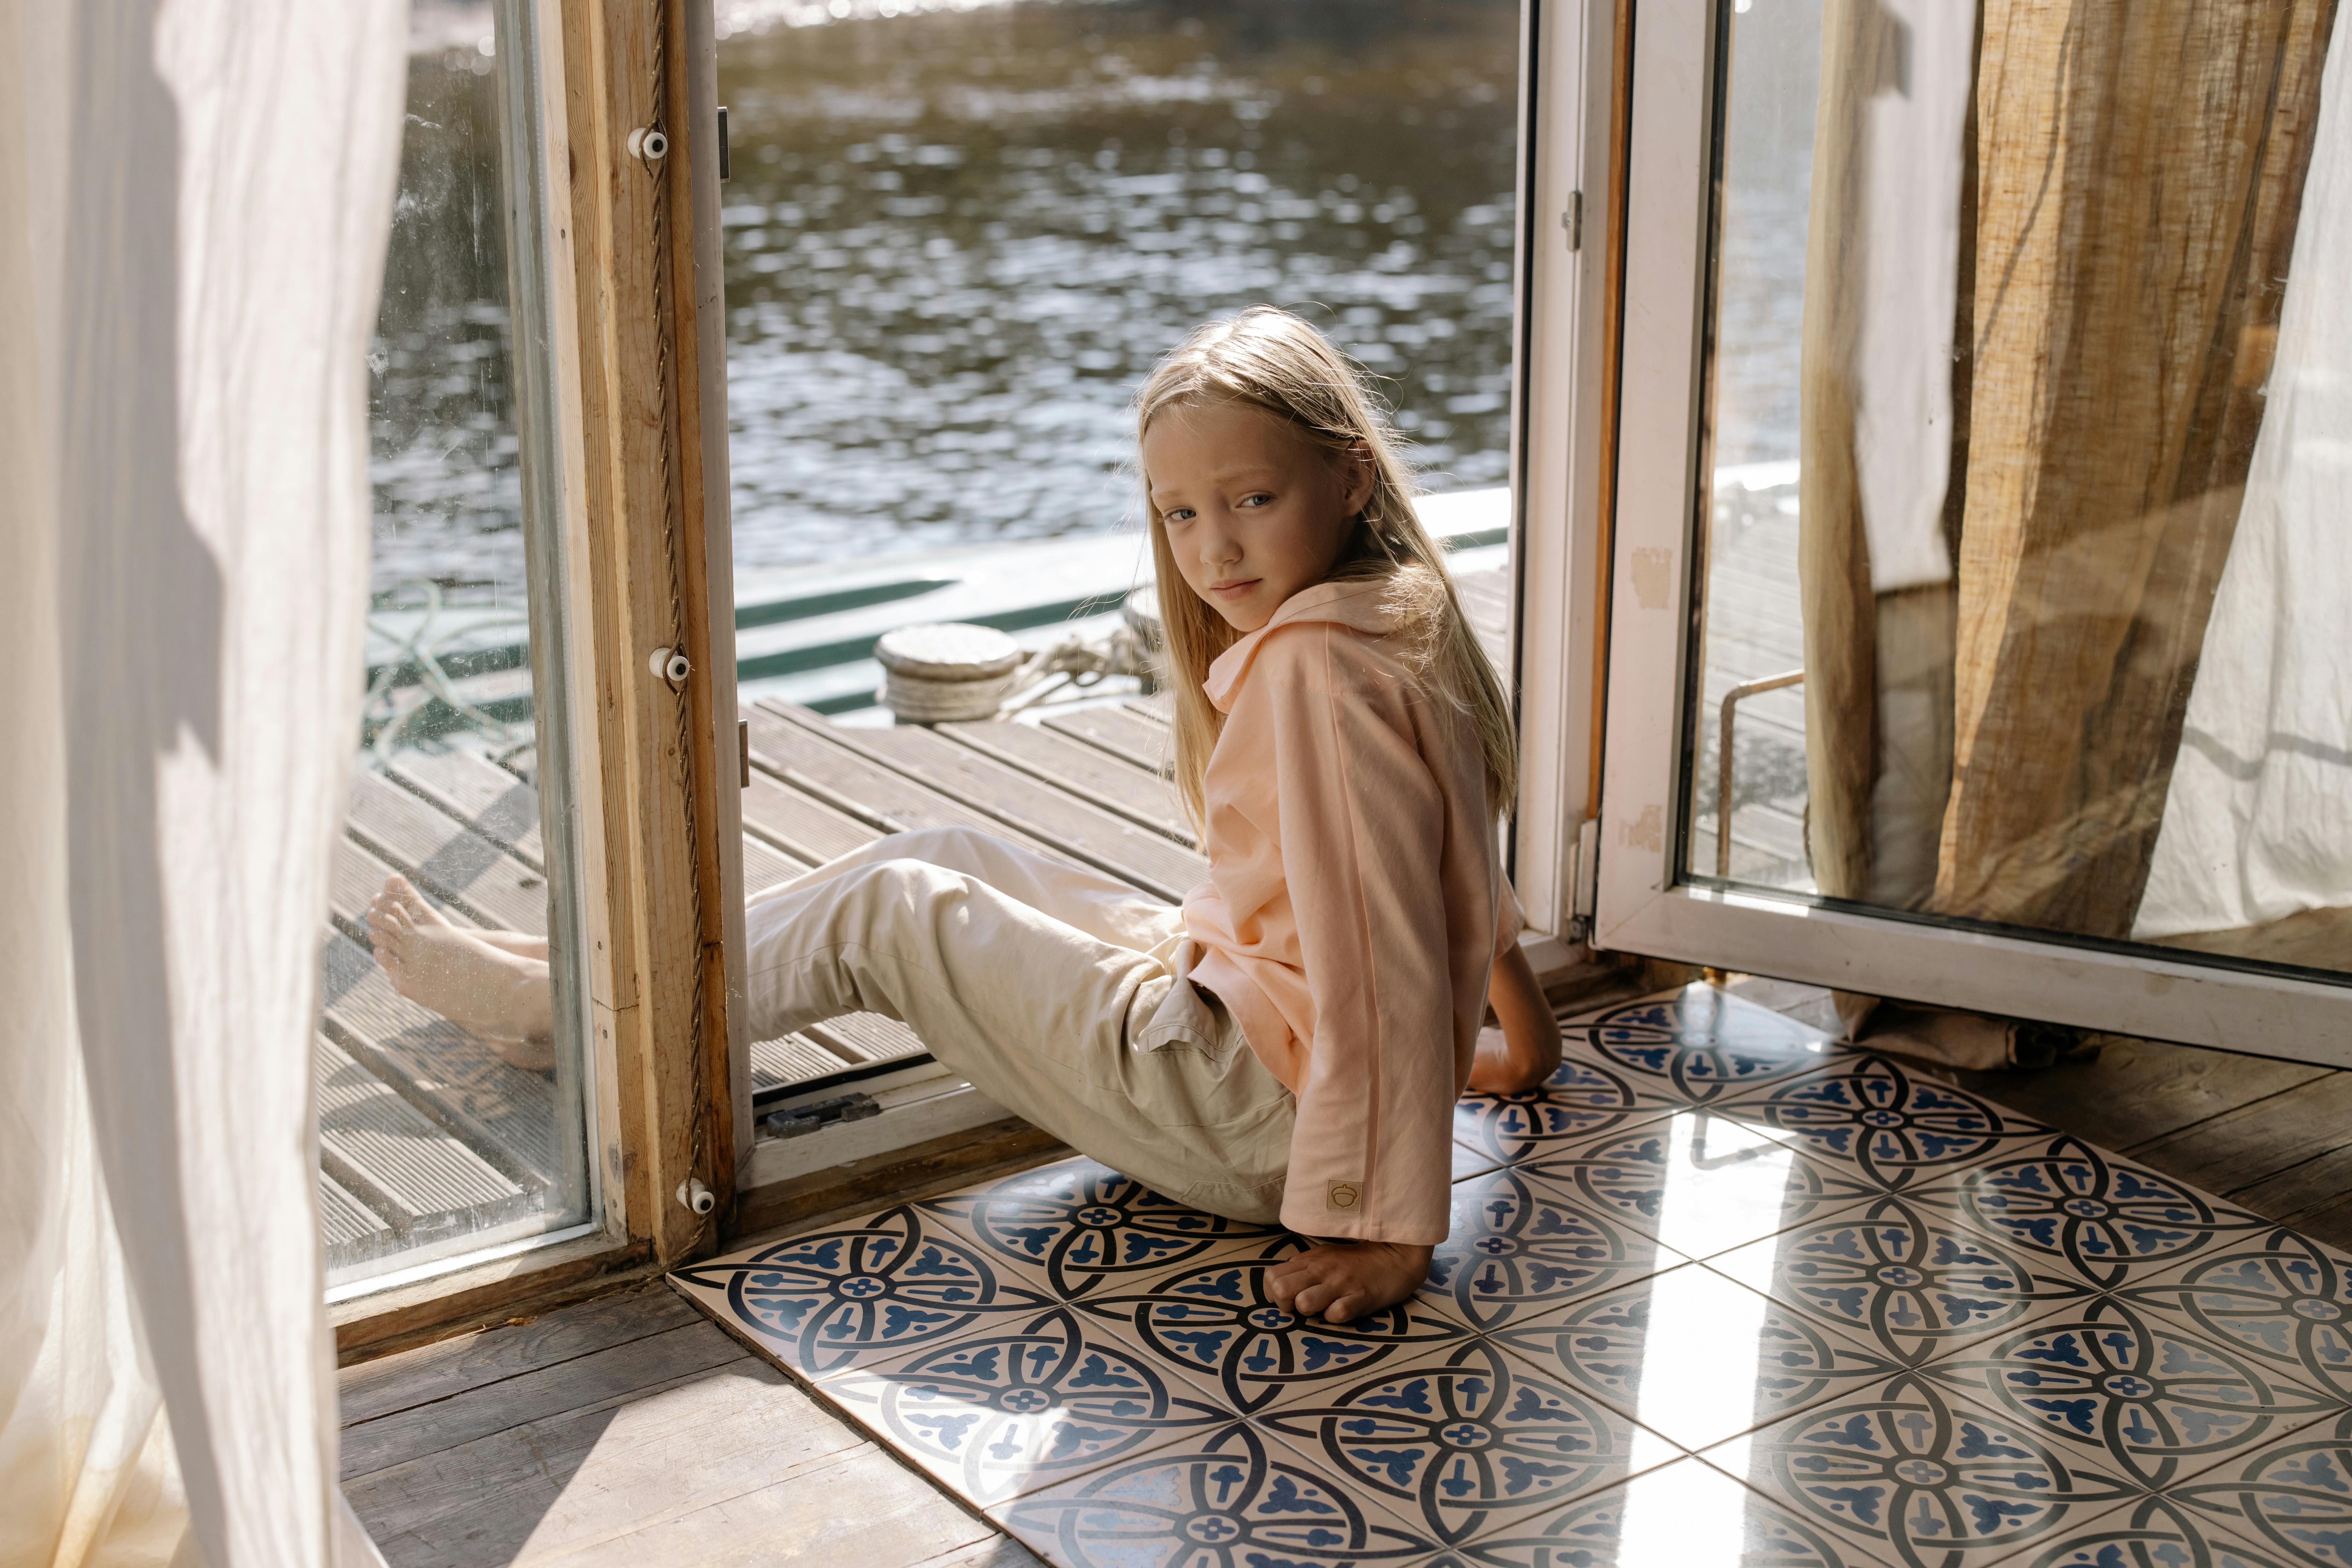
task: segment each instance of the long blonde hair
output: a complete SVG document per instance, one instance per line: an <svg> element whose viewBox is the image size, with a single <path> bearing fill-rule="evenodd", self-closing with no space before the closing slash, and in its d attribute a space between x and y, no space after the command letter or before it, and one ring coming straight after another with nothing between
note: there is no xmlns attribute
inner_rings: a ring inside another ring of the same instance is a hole
<svg viewBox="0 0 2352 1568"><path fill-rule="evenodd" d="M1261 305L1199 328L1160 362L1136 396L1138 442L1160 415L1181 405L1238 401L1283 419L1337 463L1360 445L1370 454L1374 482L1331 579L1385 579L1400 644L1429 688L1470 715L1481 746L1491 811L1507 811L1516 797L1517 760L1515 725L1502 680L1472 632L1438 546L1413 512L1411 470L1360 371L1313 326L1289 311ZM1205 830L1205 773L1224 720L1202 689L1211 663L1242 636L1188 586L1175 564L1162 516L1150 500L1147 476L1143 501L1154 559L1163 636L1164 681L1173 695L1174 783L1194 825Z"/></svg>

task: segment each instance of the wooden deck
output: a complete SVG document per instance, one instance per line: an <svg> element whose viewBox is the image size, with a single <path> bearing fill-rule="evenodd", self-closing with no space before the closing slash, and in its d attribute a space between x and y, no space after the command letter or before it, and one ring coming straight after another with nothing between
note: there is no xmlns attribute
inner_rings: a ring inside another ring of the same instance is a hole
<svg viewBox="0 0 2352 1568"><path fill-rule="evenodd" d="M1038 1560L856 1430L657 1283L509 1326L347 1369L341 1375L345 1492L394 1568L476 1568L558 1561L653 1568L776 1561L877 1568L1036 1568ZM2209 1050L2111 1037L2098 1058L2033 1075L1973 1075L1969 1087L2340 1246L2352 1244L2352 1074ZM1731 987L1750 999L1833 1027L1825 991L1751 978Z"/></svg>

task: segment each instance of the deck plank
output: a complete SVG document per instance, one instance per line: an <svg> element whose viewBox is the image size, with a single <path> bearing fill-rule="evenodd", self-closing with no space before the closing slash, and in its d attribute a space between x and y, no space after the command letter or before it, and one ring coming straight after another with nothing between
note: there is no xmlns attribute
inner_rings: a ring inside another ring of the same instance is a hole
<svg viewBox="0 0 2352 1568"><path fill-rule="evenodd" d="M793 879L808 868L802 862L777 850L748 832L743 837L743 887L747 899L766 889Z"/></svg>
<svg viewBox="0 0 2352 1568"><path fill-rule="evenodd" d="M741 792L743 819L748 832L754 833L787 853L813 866L823 864L884 836L882 830L788 784L767 772L754 769L751 784Z"/></svg>
<svg viewBox="0 0 2352 1568"><path fill-rule="evenodd" d="M396 1236L389 1223L321 1170L318 1177L322 1232L330 1258L339 1262L356 1263L383 1255L396 1245Z"/></svg>
<svg viewBox="0 0 2352 1568"><path fill-rule="evenodd" d="M488 1164L324 1037L313 1036L313 1057L322 1166L330 1177L403 1233L441 1215L467 1215L473 1223L488 1223L530 1205L524 1187Z"/></svg>
<svg viewBox="0 0 2352 1568"><path fill-rule="evenodd" d="M807 1026L806 1034L859 1062L867 1063L919 1056L927 1053L922 1042L906 1025L878 1015L860 1013L843 1016Z"/></svg>
<svg viewBox="0 0 2352 1568"><path fill-rule="evenodd" d="M814 1079L857 1064L846 1059L804 1034L792 1034L774 1039L752 1042L749 1047L751 1088L754 1094Z"/></svg>
<svg viewBox="0 0 2352 1568"><path fill-rule="evenodd" d="M2062 1063L2036 1073L1957 1073L1961 1084L2000 1103L2119 1152L2134 1152L2212 1119L2329 1076L2323 1067L2121 1037L2106 1037L2094 1059ZM2197 1180L2187 1165L2200 1165L2211 1145L2190 1138L2170 1154L2138 1156L2185 1179ZM2184 1161L2179 1170L2165 1164L2165 1160Z"/></svg>
<svg viewBox="0 0 2352 1568"><path fill-rule="evenodd" d="M347 1480L540 1419L745 1359L743 1347L707 1320L686 1324L438 1399L344 1426L341 1474Z"/></svg>
<svg viewBox="0 0 2352 1568"><path fill-rule="evenodd" d="M439 753L404 752L387 771L395 781L537 869L544 869L545 855L540 829L540 801L536 786L474 752L454 751Z"/></svg>
<svg viewBox="0 0 2352 1568"><path fill-rule="evenodd" d="M552 1311L541 1317L449 1339L343 1369L338 1375L341 1421L347 1426L443 1399L698 1321L703 1316L665 1282L656 1281Z"/></svg>
<svg viewBox="0 0 2352 1568"><path fill-rule="evenodd" d="M619 1563L629 1568L725 1563L862 1563L882 1568L954 1563L960 1568L1032 1568L1035 1560L811 1399L769 1364L747 1355L709 1370L547 1416L353 1479L345 1494L394 1568L478 1568L551 1562Z"/></svg>
<svg viewBox="0 0 2352 1568"><path fill-rule="evenodd" d="M2278 1093L2247 1103L2127 1151L2143 1163L2224 1196L2232 1196L2344 1145L2346 1126L2352 1125L2352 1072L2323 1070L2321 1076ZM2259 1058L2234 1058L2229 1070L2254 1067Z"/></svg>
<svg viewBox="0 0 2352 1568"><path fill-rule="evenodd" d="M1197 847L1197 838L1184 816L1168 783L1095 747L1042 726L1003 721L939 724L936 733L1090 800L1097 805L1171 837L1187 847Z"/></svg>
<svg viewBox="0 0 2352 1568"><path fill-rule="evenodd" d="M1108 873L1175 903L1207 877L1206 858L1158 832L1115 816L1041 780L918 727L899 727L858 736L858 747L1007 824L1060 846Z"/></svg>
<svg viewBox="0 0 2352 1568"><path fill-rule="evenodd" d="M1047 716L1041 721L1042 728L1084 742L1155 776L1166 777L1171 764L1171 742L1168 729L1115 706L1096 706Z"/></svg>
<svg viewBox="0 0 2352 1568"><path fill-rule="evenodd" d="M371 954L337 931L327 938L322 966L322 1014L328 1034L363 1067L508 1175L530 1184L552 1184L562 1175L554 1142L553 1085L550 1076L512 1067L477 1037L395 993Z"/></svg>
<svg viewBox="0 0 2352 1568"><path fill-rule="evenodd" d="M411 880L467 910L484 925L543 936L547 930L548 886L545 876L417 796L380 777L363 773L354 780L349 826L370 848L409 876Z"/></svg>
<svg viewBox="0 0 2352 1568"><path fill-rule="evenodd" d="M822 788L857 802L907 830L959 825L989 832L1068 865L1084 864L1049 843L1012 828L984 812L974 810L842 742L839 731L811 713L805 722L796 721L788 707L764 702L747 712L755 764L793 783L794 774L807 777Z"/></svg>

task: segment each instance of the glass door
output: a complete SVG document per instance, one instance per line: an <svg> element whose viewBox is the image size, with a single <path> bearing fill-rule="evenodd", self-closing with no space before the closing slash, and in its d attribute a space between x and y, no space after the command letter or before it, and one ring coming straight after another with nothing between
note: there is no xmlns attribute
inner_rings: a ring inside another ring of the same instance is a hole
<svg viewBox="0 0 2352 1568"><path fill-rule="evenodd" d="M335 848L331 921L322 935L321 1010L314 1043L320 1141L320 1185L332 1299L343 1298L509 1248L584 1231L596 1205L588 1145L586 1007L577 959L582 924L566 675L566 604L547 249L541 83L530 4L414 0L404 150L370 382L374 510L365 712L347 819Z"/></svg>
<svg viewBox="0 0 2352 1568"><path fill-rule="evenodd" d="M2352 475L2352 318L2340 302L2352 252L2352 44L2320 0L2154 13L2012 0L1659 0L1641 5L1632 92L1620 443L1596 938L1600 944L1921 1001L2315 1059L2339 1059L2352 1026L2352 720L2344 484Z"/></svg>

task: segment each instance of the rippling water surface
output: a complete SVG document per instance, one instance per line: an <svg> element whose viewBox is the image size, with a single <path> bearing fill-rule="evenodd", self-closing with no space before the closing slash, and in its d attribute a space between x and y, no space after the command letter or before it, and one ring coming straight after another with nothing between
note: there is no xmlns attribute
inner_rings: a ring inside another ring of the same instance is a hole
<svg viewBox="0 0 2352 1568"><path fill-rule="evenodd" d="M1506 468L1518 8L1514 0L1023 0L970 9L843 1L838 20L813 5L722 5L719 79L733 121L733 179L724 189L734 521L739 564L759 567L1118 527L1130 514L1127 400L1153 361L1198 321L1265 300L1309 313L1377 373L1439 488L1498 482ZM498 240L493 79L457 5L414 64L402 193L375 368L376 587L411 577L518 584L522 563L507 381L504 258Z"/></svg>

